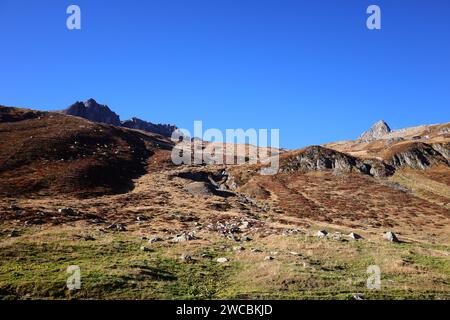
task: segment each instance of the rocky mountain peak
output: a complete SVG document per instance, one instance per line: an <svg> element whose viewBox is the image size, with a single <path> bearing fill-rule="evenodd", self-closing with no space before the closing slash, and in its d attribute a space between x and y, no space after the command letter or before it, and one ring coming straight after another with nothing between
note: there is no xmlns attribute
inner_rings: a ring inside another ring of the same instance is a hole
<svg viewBox="0 0 450 320"><path fill-rule="evenodd" d="M367 141L371 141L381 139L387 134L391 132L392 131L388 124L383 120L380 120L374 124L370 129L362 134L359 138L360 140Z"/></svg>
<svg viewBox="0 0 450 320"><path fill-rule="evenodd" d="M84 102L84 104L87 108L104 107L109 108L105 105L102 105L98 104L96 100L92 98L90 98Z"/></svg>
<svg viewBox="0 0 450 320"><path fill-rule="evenodd" d="M120 126L121 122L119 116L115 113L106 105L99 104L93 99L91 98L83 102L78 101L62 112L65 114L76 116L84 118L92 121Z"/></svg>
<svg viewBox="0 0 450 320"><path fill-rule="evenodd" d="M156 124L149 122L143 120L135 117L125 121L122 121L121 126L133 129L137 129L162 135L163 136L170 137L172 134L177 128L177 127L173 125L163 124Z"/></svg>
<svg viewBox="0 0 450 320"><path fill-rule="evenodd" d="M63 114L81 117L90 120L90 121L104 123L133 129L137 129L153 133L159 134L163 136L170 137L177 127L173 125L163 124L156 124L134 117L129 120L121 121L119 116L106 105L99 104L95 99L91 98L83 102L78 101L66 109L62 111Z"/></svg>

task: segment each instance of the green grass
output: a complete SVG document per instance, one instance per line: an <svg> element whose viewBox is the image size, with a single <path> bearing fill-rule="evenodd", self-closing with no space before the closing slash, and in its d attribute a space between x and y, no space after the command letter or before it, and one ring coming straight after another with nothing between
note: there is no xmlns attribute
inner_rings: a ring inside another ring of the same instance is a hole
<svg viewBox="0 0 450 320"><path fill-rule="evenodd" d="M362 293L366 298L375 299L450 299L450 258L446 256L431 256L417 253L414 249L428 250L433 249L431 245L395 244L384 242L354 241L344 242L306 237L277 237L243 245L248 249L238 254L228 249L237 244L214 237L205 243L163 244L147 245L153 249L148 252L140 251L142 241L128 233L98 234L95 241L74 240L68 235L77 231L66 230L50 232L35 239L31 233L26 236L13 239L0 238L0 298L7 299L252 299L351 299L355 293ZM366 288L367 267L374 264L379 265L382 272L382 290L370 290ZM71 291L66 289L67 269L68 265L78 265L81 270L81 290ZM192 264L183 262L178 258L183 251L191 255L197 260ZM283 247L273 261L264 261L264 256L279 247ZM258 254L249 252L251 246L258 246L267 252ZM218 264L215 259L221 256L230 257L230 263ZM302 252L302 257L288 255L289 251ZM203 252L213 256L211 260L200 258ZM435 249L448 251L448 247L440 245Z"/></svg>
<svg viewBox="0 0 450 320"><path fill-rule="evenodd" d="M21 241L15 242L14 245L3 247L0 253L0 296L14 298L24 297L57 299L66 298L109 298L132 299L136 298L157 299L173 298L186 299L216 299L226 281L227 274L231 273L232 265L225 273L223 266L209 260L204 259L192 264L182 262L174 257L169 257L163 253L164 248L158 248L151 252L144 252L139 250L141 242L137 240L125 240L118 235L109 243L90 241L62 241L52 244L45 243L37 244ZM70 292L66 289L67 269L68 265L78 265L81 270L82 290Z"/></svg>

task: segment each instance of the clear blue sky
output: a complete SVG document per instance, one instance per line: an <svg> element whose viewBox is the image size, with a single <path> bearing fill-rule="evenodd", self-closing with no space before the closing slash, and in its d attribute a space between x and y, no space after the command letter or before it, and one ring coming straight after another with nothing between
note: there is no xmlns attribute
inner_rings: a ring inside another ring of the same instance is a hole
<svg viewBox="0 0 450 320"><path fill-rule="evenodd" d="M0 104L48 110L61 109L76 101L91 97L108 105L124 119L135 116L154 122L174 123L190 130L194 120L203 120L204 126L218 128L280 128L281 146L292 148L338 140L355 138L375 121L385 119L393 128L450 121L450 0L330 0L326 1L296 0L173 0L126 1L80 0L0 0ZM82 31L69 31L66 27L66 7L71 4L80 5L82 12ZM382 31L371 31L366 28L366 8L371 4L378 4L382 11Z"/></svg>

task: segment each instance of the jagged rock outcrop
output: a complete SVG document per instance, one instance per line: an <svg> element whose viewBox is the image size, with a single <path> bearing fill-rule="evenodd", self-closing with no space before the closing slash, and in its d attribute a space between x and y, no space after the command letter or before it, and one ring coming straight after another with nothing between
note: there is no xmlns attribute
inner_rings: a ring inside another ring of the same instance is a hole
<svg viewBox="0 0 450 320"><path fill-rule="evenodd" d="M433 149L440 153L440 154L446 158L446 159L450 164L450 143L435 143L433 144L432 145Z"/></svg>
<svg viewBox="0 0 450 320"><path fill-rule="evenodd" d="M362 134L359 138L359 140L366 141L366 142L381 139L387 134L391 132L391 128L388 125L384 120L379 120L381 121L376 122L370 129Z"/></svg>
<svg viewBox="0 0 450 320"><path fill-rule="evenodd" d="M62 111L63 114L81 117L92 121L97 122L120 126L121 124L119 116L111 110L110 110L108 106L99 104L92 98L84 102L78 101L72 105L68 108Z"/></svg>
<svg viewBox="0 0 450 320"><path fill-rule="evenodd" d="M450 154L449 143L444 143L431 145L420 142L413 142L395 146L388 148L384 154L383 160L375 159L362 159L331 149L320 146L313 146L297 151L284 153L280 158L280 163L278 173L295 172L306 172L327 170L331 170L336 173L340 173L357 172L375 177L384 177L391 176L398 168L409 167L415 169L425 169L436 164L443 164L450 165L448 158Z"/></svg>
<svg viewBox="0 0 450 320"><path fill-rule="evenodd" d="M414 142L416 143L405 144L389 148L386 152L386 162L396 168L407 167L418 169L425 169L436 164L449 164L448 157L449 150L444 145L432 146L428 144L419 142ZM445 157L442 153L446 153Z"/></svg>
<svg viewBox="0 0 450 320"><path fill-rule="evenodd" d="M99 104L92 98L84 102L79 101L75 103L68 108L62 111L63 114L81 117L94 122L104 123L128 128L141 130L152 133L158 134L166 137L170 137L174 131L178 129L176 126L164 124L155 124L133 117L131 120L121 121L119 116L105 105Z"/></svg>
<svg viewBox="0 0 450 320"><path fill-rule="evenodd" d="M166 137L171 137L172 133L176 130L177 130L177 127L173 125L161 124L154 124L150 122L145 121L135 117L134 117L129 120L123 121L122 121L121 125L128 128L141 130L153 133L159 134Z"/></svg>
<svg viewBox="0 0 450 320"><path fill-rule="evenodd" d="M279 171L280 173L298 171L304 172L326 170L332 170L335 172L358 172L377 177L382 177L392 175L394 171L392 167L382 161L374 159L368 160L362 160L341 152L319 146L312 146L294 153L287 153L280 158L280 166Z"/></svg>

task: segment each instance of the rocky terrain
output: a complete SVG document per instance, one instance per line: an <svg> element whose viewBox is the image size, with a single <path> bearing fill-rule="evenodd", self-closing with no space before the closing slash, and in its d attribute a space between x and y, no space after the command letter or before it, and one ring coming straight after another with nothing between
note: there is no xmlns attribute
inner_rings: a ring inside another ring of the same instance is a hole
<svg viewBox="0 0 450 320"><path fill-rule="evenodd" d="M155 124L133 117L132 119L120 122L123 127L134 129L137 129L152 133L154 133L167 137L171 137L172 133L178 128L176 126L163 124Z"/></svg>
<svg viewBox="0 0 450 320"><path fill-rule="evenodd" d="M174 145L163 133L151 133L139 126L107 123L118 119L110 114L88 121L86 115L69 116L64 114L6 107L0 107L0 185L0 297L14 299L92 299L247 299L251 298L314 299L450 299L450 174L449 161L450 123L391 131L385 122L379 122L358 139L295 150L264 150L280 156L280 166L275 175L260 175L267 165L249 162L257 147L248 146L247 163L238 165L199 164L175 166L169 156ZM81 267L81 290L69 291L66 286L67 268L70 264ZM381 269L381 287L373 290L367 287L367 268L374 265ZM99 106L98 114L108 110Z"/></svg>
<svg viewBox="0 0 450 320"><path fill-rule="evenodd" d="M390 133L392 130L384 120L381 120L376 123L367 131L362 134L359 138L359 140L366 142L377 140L381 139Z"/></svg>
<svg viewBox="0 0 450 320"><path fill-rule="evenodd" d="M99 104L93 99L89 99L84 102L78 101L66 109L62 111L63 114L75 116L84 118L92 121L97 122L119 126L121 125L120 117L117 114L110 110L108 106Z"/></svg>
<svg viewBox="0 0 450 320"><path fill-rule="evenodd" d="M161 135L167 137L171 137L172 133L178 128L176 126L164 124L155 124L133 117L132 119L121 121L119 116L108 107L109 106L99 104L92 98L84 102L78 101L60 113L80 117L95 122L109 124L116 126L122 126L127 128L136 129Z"/></svg>

